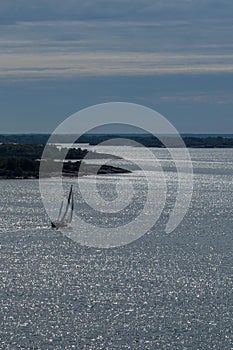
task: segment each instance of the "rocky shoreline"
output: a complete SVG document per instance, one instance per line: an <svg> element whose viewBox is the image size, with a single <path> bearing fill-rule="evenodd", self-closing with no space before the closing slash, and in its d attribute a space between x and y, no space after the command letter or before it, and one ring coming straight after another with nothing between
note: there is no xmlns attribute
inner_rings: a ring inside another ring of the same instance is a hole
<svg viewBox="0 0 233 350"><path fill-rule="evenodd" d="M26 179L39 179L39 169L40 161L36 161L30 160L30 162L25 162L25 159L20 159L16 158L11 160L7 164L9 165L3 169L0 168L0 180L13 179L21 180ZM132 172L126 169L105 164L101 166L96 164L84 164L80 170L80 165L81 161L78 161L74 163L69 162L63 164L62 177L74 177L92 175L123 174L128 173ZM43 175L44 178L49 178L56 177L60 175L57 171L52 171ZM19 165L20 163L25 164L27 169L21 165ZM1 164L1 158L0 160L0 166Z"/></svg>

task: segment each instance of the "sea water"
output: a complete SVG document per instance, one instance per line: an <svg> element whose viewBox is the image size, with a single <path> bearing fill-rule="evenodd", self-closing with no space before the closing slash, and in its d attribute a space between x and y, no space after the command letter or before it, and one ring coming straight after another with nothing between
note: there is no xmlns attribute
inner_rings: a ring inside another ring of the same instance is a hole
<svg viewBox="0 0 233 350"><path fill-rule="evenodd" d="M171 234L165 233L165 226L176 195L177 177L174 163L164 149L154 149L153 151L160 160L164 170L168 189L167 202L160 219L149 232L137 240L128 245L112 249L102 249L83 246L56 231L50 230L50 221L42 204L37 180L1 180L0 185L0 252L1 256L0 275L0 349L142 349L210 349L229 350L233 348L232 339L232 244L233 218L232 212L233 196L233 149L190 149L194 170L194 187L192 200L187 214L181 224ZM97 184L103 196L115 196L115 183L119 176L123 182L123 191L127 192L129 175L98 175ZM76 187L76 211L86 220L98 225L99 215L89 212ZM142 160L142 149L129 147L122 149L123 156ZM139 195L142 187L146 189L141 170L135 169L132 174ZM150 176L154 176L151 159L143 159L144 169ZM129 218L139 210L141 205L140 196L128 212ZM94 176L88 176L81 179L87 192ZM100 149L104 153L111 153L111 147ZM101 225L108 224L108 219L101 218ZM65 180L64 185L67 189L71 180ZM119 165L124 165L124 161L119 161ZM153 197L158 198L156 192Z"/></svg>

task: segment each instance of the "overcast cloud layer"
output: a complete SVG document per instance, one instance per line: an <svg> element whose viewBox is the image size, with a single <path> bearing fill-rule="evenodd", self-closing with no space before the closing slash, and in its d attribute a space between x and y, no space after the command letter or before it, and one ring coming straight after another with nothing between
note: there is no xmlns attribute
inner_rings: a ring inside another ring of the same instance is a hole
<svg viewBox="0 0 233 350"><path fill-rule="evenodd" d="M158 17L159 18L194 18L199 17L206 18L232 17L233 4L231 0L133 0L78 0L14 0L1 0L0 7L1 17L2 21L43 20L74 19L97 19L110 18L141 19Z"/></svg>
<svg viewBox="0 0 233 350"><path fill-rule="evenodd" d="M185 73L206 72L233 72L232 42L231 38L232 28L230 23L209 22L208 29L204 28L207 24L200 21L194 24L188 21L168 21L140 22L132 21L128 22L110 21L99 22L93 21L22 22L10 25L2 25L0 44L1 48L0 63L0 77L5 78L42 78L46 79L59 73L60 77L79 75L151 74L167 74L181 72Z"/></svg>
<svg viewBox="0 0 233 350"><path fill-rule="evenodd" d="M16 79L48 78L56 76L67 77L78 75L139 74L168 74L180 72L186 73L227 72L233 72L232 57L232 37L233 27L230 15L233 11L233 2L229 0L133 0L90 0L84 1L70 0L66 1L56 0L11 0L7 1L0 0L1 37L0 74L1 78Z"/></svg>
<svg viewBox="0 0 233 350"><path fill-rule="evenodd" d="M0 88L3 92L7 86L6 95L2 94L1 113L11 118L16 113L31 115L33 108L32 104L26 114L24 99L37 89L37 99L43 98L43 103L36 112L37 117L47 112L51 108L49 100L46 111L45 99L52 95L42 93L50 87L50 91L59 89L58 99L62 98L64 106L73 106L69 111L74 112L81 106L113 100L125 100L145 103L153 107L183 105L190 106L190 116L194 111L193 106L204 106L211 105L211 114L226 115L226 130L230 129L232 115L232 88L227 77L233 73L233 45L232 41L233 25L232 17L233 9L233 0L88 0L84 1L74 0L0 0ZM84 93L82 88L82 100L71 90L72 100L66 95L67 85L76 86L78 81L90 83ZM168 85L163 93L157 92L156 81L162 84L168 76L168 81L175 82L173 92ZM202 83L206 84L204 90L200 84L198 90L192 88L192 75L203 76ZM214 92L210 83L212 75L221 76L220 82L216 79ZM89 78L98 79L98 88L92 88L96 85ZM210 109L201 107L200 112L210 113ZM51 112L57 115L61 112L61 105L59 109ZM227 107L219 111L214 105ZM20 90L15 88L15 83L20 84ZM124 91L124 86L128 86L130 90ZM171 106L172 115L176 110ZM154 76L154 81L146 80ZM142 88L139 93L138 83ZM113 79L112 86L108 80ZM191 78L184 80L184 76ZM187 131L188 122L186 128L182 131ZM11 103L12 97L15 103ZM198 131L202 128L198 125Z"/></svg>

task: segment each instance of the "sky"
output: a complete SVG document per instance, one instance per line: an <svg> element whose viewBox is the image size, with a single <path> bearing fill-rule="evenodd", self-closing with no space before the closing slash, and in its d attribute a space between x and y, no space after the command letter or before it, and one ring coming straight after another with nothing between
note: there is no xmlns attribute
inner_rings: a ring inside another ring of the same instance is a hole
<svg viewBox="0 0 233 350"><path fill-rule="evenodd" d="M117 101L136 103L152 108L162 114L182 133L233 133L233 44L232 40L233 24L233 0L227 0L53 0L0 0L0 118L1 124L0 133L52 132L65 118L83 108L99 103Z"/></svg>

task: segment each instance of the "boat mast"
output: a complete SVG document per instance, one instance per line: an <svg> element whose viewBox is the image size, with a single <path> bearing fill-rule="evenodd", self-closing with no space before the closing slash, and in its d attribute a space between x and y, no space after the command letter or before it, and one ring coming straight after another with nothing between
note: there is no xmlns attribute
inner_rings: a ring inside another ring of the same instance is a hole
<svg viewBox="0 0 233 350"><path fill-rule="evenodd" d="M73 185L71 185L68 199L65 211L61 219L61 221L64 221L67 214L68 210L69 209L71 200L73 197L72 192L73 194Z"/></svg>

